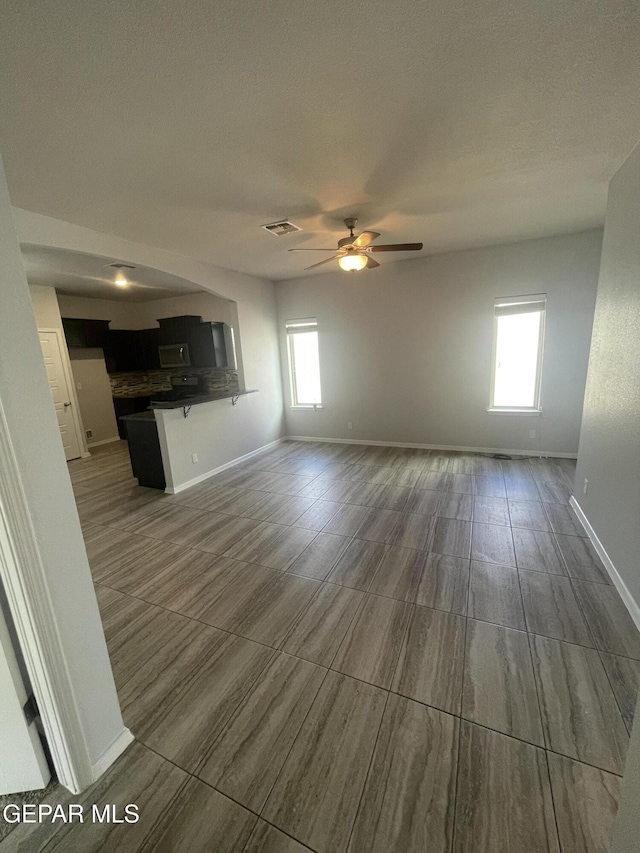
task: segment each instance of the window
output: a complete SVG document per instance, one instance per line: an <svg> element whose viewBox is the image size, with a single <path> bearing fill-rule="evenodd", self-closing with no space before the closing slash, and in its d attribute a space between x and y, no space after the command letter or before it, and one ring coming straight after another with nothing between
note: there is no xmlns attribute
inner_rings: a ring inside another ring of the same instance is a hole
<svg viewBox="0 0 640 853"><path fill-rule="evenodd" d="M490 410L539 411L541 407L540 386L546 305L546 294L496 299L494 313L493 359Z"/></svg>
<svg viewBox="0 0 640 853"><path fill-rule="evenodd" d="M285 322L288 346L292 406L309 407L321 404L318 339L317 322L315 318L300 320L289 320Z"/></svg>

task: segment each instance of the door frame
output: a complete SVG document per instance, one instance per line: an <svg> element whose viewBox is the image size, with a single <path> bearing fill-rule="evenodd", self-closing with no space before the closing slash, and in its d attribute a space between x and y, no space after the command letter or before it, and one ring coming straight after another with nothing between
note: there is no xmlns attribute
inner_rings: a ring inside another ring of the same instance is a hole
<svg viewBox="0 0 640 853"><path fill-rule="evenodd" d="M26 498L3 407L0 400L0 573L20 646L38 705L48 744L59 781L73 793L78 793L94 780L94 770L89 762L84 736L64 653L53 616L54 610L47 586L46 575L30 516Z"/></svg>
<svg viewBox="0 0 640 853"><path fill-rule="evenodd" d="M11 635L10 615L4 612L4 608L0 606L0 681L2 685L0 702L3 718L6 717L7 737L3 739L3 760L0 764L0 791L3 796L26 790L40 790L46 787L51 777L51 772L46 759L35 721L25 714L25 704L29 697L28 688L20 665L17 658L18 651Z"/></svg>
<svg viewBox="0 0 640 853"><path fill-rule="evenodd" d="M71 366L67 347L61 329L53 327L42 327L38 326L38 335L41 333L55 335L58 343L58 347L61 357L62 368L72 406L72 418L80 452L80 458L89 458L91 455L87 447L83 424L81 418Z"/></svg>

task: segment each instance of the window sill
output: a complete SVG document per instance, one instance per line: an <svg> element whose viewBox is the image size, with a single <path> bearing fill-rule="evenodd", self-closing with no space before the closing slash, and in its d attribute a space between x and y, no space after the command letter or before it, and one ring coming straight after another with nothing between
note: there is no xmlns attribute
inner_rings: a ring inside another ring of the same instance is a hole
<svg viewBox="0 0 640 853"><path fill-rule="evenodd" d="M489 413L512 414L537 415L542 415L542 408L488 408L485 410Z"/></svg>
<svg viewBox="0 0 640 853"><path fill-rule="evenodd" d="M322 411L323 409L322 404L301 404L293 405L293 404L288 407L291 409L305 410L316 411Z"/></svg>

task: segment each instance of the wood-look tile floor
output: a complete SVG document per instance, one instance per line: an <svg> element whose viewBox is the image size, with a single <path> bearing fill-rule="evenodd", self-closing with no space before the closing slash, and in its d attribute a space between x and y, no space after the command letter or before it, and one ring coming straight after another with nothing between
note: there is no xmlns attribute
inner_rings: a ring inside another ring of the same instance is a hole
<svg viewBox="0 0 640 853"><path fill-rule="evenodd" d="M564 460L498 460L475 454L287 441L272 450L173 497L135 485L124 442L69 465L124 717L137 740L82 801L138 803L142 819L134 826L18 826L0 846L3 851L211 851L231 853L604 853L615 810L640 674L640 637L569 504L575 463ZM51 802L77 799L57 787Z"/></svg>

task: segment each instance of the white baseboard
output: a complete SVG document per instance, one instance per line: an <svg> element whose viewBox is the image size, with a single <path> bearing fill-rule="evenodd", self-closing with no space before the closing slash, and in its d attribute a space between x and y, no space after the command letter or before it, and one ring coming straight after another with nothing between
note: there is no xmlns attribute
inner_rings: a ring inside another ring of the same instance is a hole
<svg viewBox="0 0 640 853"><path fill-rule="evenodd" d="M576 459L578 453L563 453L552 451L539 451L528 449L511 449L461 446L413 443L339 438L316 437L292 435L286 435L283 440L290 440L362 445L381 446L448 451L469 452L492 454L496 453L531 457L545 457Z"/></svg>
<svg viewBox="0 0 640 853"><path fill-rule="evenodd" d="M614 585L617 589L638 630L640 630L640 607L633 597L627 586L615 567L613 563L591 525L587 517L574 496L570 497L570 503L606 569Z"/></svg>
<svg viewBox="0 0 640 853"><path fill-rule="evenodd" d="M120 734L105 751L96 762L92 763L92 774L94 782L98 780L106 771L128 747L135 739L129 728L124 728Z"/></svg>
<svg viewBox="0 0 640 853"><path fill-rule="evenodd" d="M89 442L87 443L87 447L90 448L96 447L120 441L121 440L119 436L116 436L111 438L100 440L101 441Z"/></svg>
<svg viewBox="0 0 640 853"><path fill-rule="evenodd" d="M233 460L218 467L202 474L186 482L173 487L166 486L165 492L169 494L177 494L200 483L221 472L227 469L235 466L255 456L259 455L280 444L284 439L280 438L274 441Z"/></svg>

